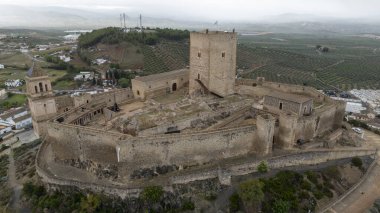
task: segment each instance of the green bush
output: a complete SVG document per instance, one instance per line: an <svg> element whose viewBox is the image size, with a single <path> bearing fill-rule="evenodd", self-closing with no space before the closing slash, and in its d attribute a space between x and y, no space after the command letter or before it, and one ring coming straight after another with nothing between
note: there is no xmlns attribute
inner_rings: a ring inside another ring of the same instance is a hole
<svg viewBox="0 0 380 213"><path fill-rule="evenodd" d="M151 203L155 203L159 202L164 192L162 187L160 186L149 186L144 188L140 195L140 198L145 201Z"/></svg>
<svg viewBox="0 0 380 213"><path fill-rule="evenodd" d="M195 209L195 206L193 202L189 200L185 201L182 205L182 208L180 208L184 211L193 210Z"/></svg>
<svg viewBox="0 0 380 213"><path fill-rule="evenodd" d="M323 192L317 189L316 189L312 191L313 194L316 199L319 200L323 198L324 194Z"/></svg>
<svg viewBox="0 0 380 213"><path fill-rule="evenodd" d="M275 213L288 213L290 209L290 205L289 202L281 200L275 200L274 204L273 202L272 212Z"/></svg>
<svg viewBox="0 0 380 213"><path fill-rule="evenodd" d="M361 169L363 164L362 160L358 157L355 157L351 159L351 161L352 165L359 168L360 169Z"/></svg>
<svg viewBox="0 0 380 213"><path fill-rule="evenodd" d="M318 177L316 173L312 171L308 171L305 173L309 181L310 181L316 185L317 183L318 185Z"/></svg>
<svg viewBox="0 0 380 213"><path fill-rule="evenodd" d="M238 194L239 193L236 193L232 194L229 198L229 204L230 212L236 212L240 210L241 209L240 204L240 198Z"/></svg>
<svg viewBox="0 0 380 213"><path fill-rule="evenodd" d="M339 180L341 177L341 175L339 171L337 166L331 166L323 170L323 174L328 178L333 178L331 179Z"/></svg>
<svg viewBox="0 0 380 213"><path fill-rule="evenodd" d="M312 186L311 187L311 183L306 180L303 180L301 186L302 189L310 191Z"/></svg>
<svg viewBox="0 0 380 213"><path fill-rule="evenodd" d="M264 192L262 191L264 186L264 183L258 180L254 179L253 180L249 180L244 182L239 185L239 195L244 202L248 203L257 202L261 202L264 198Z"/></svg>
<svg viewBox="0 0 380 213"><path fill-rule="evenodd" d="M308 192L309 191L302 190L299 194L299 198L302 200L306 200L310 198L310 196Z"/></svg>
<svg viewBox="0 0 380 213"><path fill-rule="evenodd" d="M118 79L120 80L118 81L120 86L123 88L126 88L130 86L130 80L125 78L120 78L122 79Z"/></svg>
<svg viewBox="0 0 380 213"><path fill-rule="evenodd" d="M328 187L323 187L323 192L326 197L331 198L333 197L333 193L331 191Z"/></svg>
<svg viewBox="0 0 380 213"><path fill-rule="evenodd" d="M268 167L268 163L265 161L261 161L257 168L258 172L263 173L267 173L269 169Z"/></svg>

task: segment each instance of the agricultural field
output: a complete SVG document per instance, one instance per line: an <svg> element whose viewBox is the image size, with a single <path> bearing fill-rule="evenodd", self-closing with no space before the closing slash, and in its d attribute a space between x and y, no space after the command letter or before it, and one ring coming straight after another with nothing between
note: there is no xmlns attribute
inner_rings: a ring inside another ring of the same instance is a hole
<svg viewBox="0 0 380 213"><path fill-rule="evenodd" d="M82 55L86 56L90 61L94 60L98 58L103 58L108 60L112 63L119 64L120 67L124 69L137 69L143 67L143 59L144 57L140 46L127 42L123 42L119 44L108 44L110 45L100 43L96 45L96 49L86 50L82 50ZM74 59L73 63L78 63L75 65L80 65L79 61ZM105 66L101 65L100 68L106 68Z"/></svg>
<svg viewBox="0 0 380 213"><path fill-rule="evenodd" d="M375 39L356 36L330 35L308 35L286 34L264 34L266 35L244 36L240 36L239 40L238 55L238 67L244 70L242 77L249 78L264 77L269 81L298 84L312 86L318 89L326 89L347 90L364 88L365 89L380 89L380 43ZM329 48L328 52L316 51L316 45Z"/></svg>

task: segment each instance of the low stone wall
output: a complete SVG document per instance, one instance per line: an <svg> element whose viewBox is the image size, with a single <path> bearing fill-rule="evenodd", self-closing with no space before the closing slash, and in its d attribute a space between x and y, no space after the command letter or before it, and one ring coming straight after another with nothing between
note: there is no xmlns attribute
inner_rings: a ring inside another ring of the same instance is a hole
<svg viewBox="0 0 380 213"><path fill-rule="evenodd" d="M272 89L281 91L286 93L301 94L305 94L314 98L320 101L328 101L332 100L327 96L315 89L311 87L291 84L287 84L274 82L265 81L259 82L257 80L251 79L236 79L235 83L238 87L239 86L243 85L253 87L265 87L269 89Z"/></svg>
<svg viewBox="0 0 380 213"><path fill-rule="evenodd" d="M292 154L269 158L265 158L254 160L250 162L240 164L230 165L218 168L214 168L203 171L195 171L191 173L184 175L180 175L171 177L170 179L173 184L183 184L188 183L193 181L204 180L214 178L218 178L222 182L229 182L225 180L234 176L246 175L252 173L257 172L257 168L261 161L266 160L268 163L269 169L279 169L293 166L297 166L316 165L330 161L355 157L366 156L372 156L376 155L376 150L370 149L365 149L357 150L353 149L349 150L322 150L306 151Z"/></svg>

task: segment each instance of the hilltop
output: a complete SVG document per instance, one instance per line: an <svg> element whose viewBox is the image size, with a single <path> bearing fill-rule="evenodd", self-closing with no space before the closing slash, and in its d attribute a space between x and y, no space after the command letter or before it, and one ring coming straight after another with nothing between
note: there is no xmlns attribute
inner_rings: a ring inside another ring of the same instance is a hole
<svg viewBox="0 0 380 213"><path fill-rule="evenodd" d="M239 41L237 57L238 76L248 78L264 77L270 81L312 86L318 89L331 90L348 90L356 88L380 88L380 77L377 73L380 69L380 46L374 37L359 35L348 36L337 34L326 34L322 33L313 35L299 34L277 34L269 32L262 32L257 34L239 35ZM138 70L140 75L145 75L183 68L188 65L189 45L189 31L185 30L161 29L146 29L143 34L135 30L125 33L118 28L104 28L81 36L79 40L79 53L73 62L75 66L88 66L97 58L106 58L111 64L97 66L97 70L105 70L110 66L116 65L122 69ZM321 51L317 46L328 47L326 52Z"/></svg>

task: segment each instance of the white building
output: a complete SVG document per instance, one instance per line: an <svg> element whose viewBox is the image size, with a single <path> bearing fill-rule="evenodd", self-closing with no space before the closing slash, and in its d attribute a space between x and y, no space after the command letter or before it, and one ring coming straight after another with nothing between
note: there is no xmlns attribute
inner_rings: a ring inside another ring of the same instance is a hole
<svg viewBox="0 0 380 213"><path fill-rule="evenodd" d="M2 64L0 64L0 69L4 69L6 67Z"/></svg>
<svg viewBox="0 0 380 213"><path fill-rule="evenodd" d="M105 63L108 62L107 60L102 58L99 58L95 60L91 63L95 64L100 65Z"/></svg>
<svg viewBox="0 0 380 213"><path fill-rule="evenodd" d="M0 121L0 135L3 135L4 134L12 131L12 124L11 124L7 122Z"/></svg>
<svg viewBox="0 0 380 213"><path fill-rule="evenodd" d="M0 98L5 98L7 93L5 89L1 89L0 92Z"/></svg>
<svg viewBox="0 0 380 213"><path fill-rule="evenodd" d="M59 59L65 62L70 62L71 60L71 58L69 56L61 55L60 54Z"/></svg>
<svg viewBox="0 0 380 213"><path fill-rule="evenodd" d="M355 89L350 91L351 94L358 98L363 102L368 104L372 109L379 108L380 106L380 90L364 90L362 89L360 90Z"/></svg>
<svg viewBox="0 0 380 213"><path fill-rule="evenodd" d="M14 79L16 80L11 79L7 79L9 80L6 80L4 84L6 85L4 86L11 87L18 87L23 85L24 83L24 81L19 79Z"/></svg>
<svg viewBox="0 0 380 213"><path fill-rule="evenodd" d="M362 106L362 103L350 102L346 102L346 107L345 111L349 113L349 112L354 113L360 113L365 110L367 110L367 108Z"/></svg>
<svg viewBox="0 0 380 213"><path fill-rule="evenodd" d="M15 127L15 129L19 129L24 128L31 125L32 124L32 120L31 115L26 108L22 107L14 109L8 111L0 116L0 122L9 124L12 126L10 127Z"/></svg>
<svg viewBox="0 0 380 213"><path fill-rule="evenodd" d="M80 74L77 74L74 78L74 80L79 81L85 81L92 80L93 78L93 74L90 72L80 72Z"/></svg>
<svg viewBox="0 0 380 213"><path fill-rule="evenodd" d="M32 125L32 118L30 113L27 114L19 117L18 117L14 119L13 118L14 125L16 129L20 129L28 127Z"/></svg>

